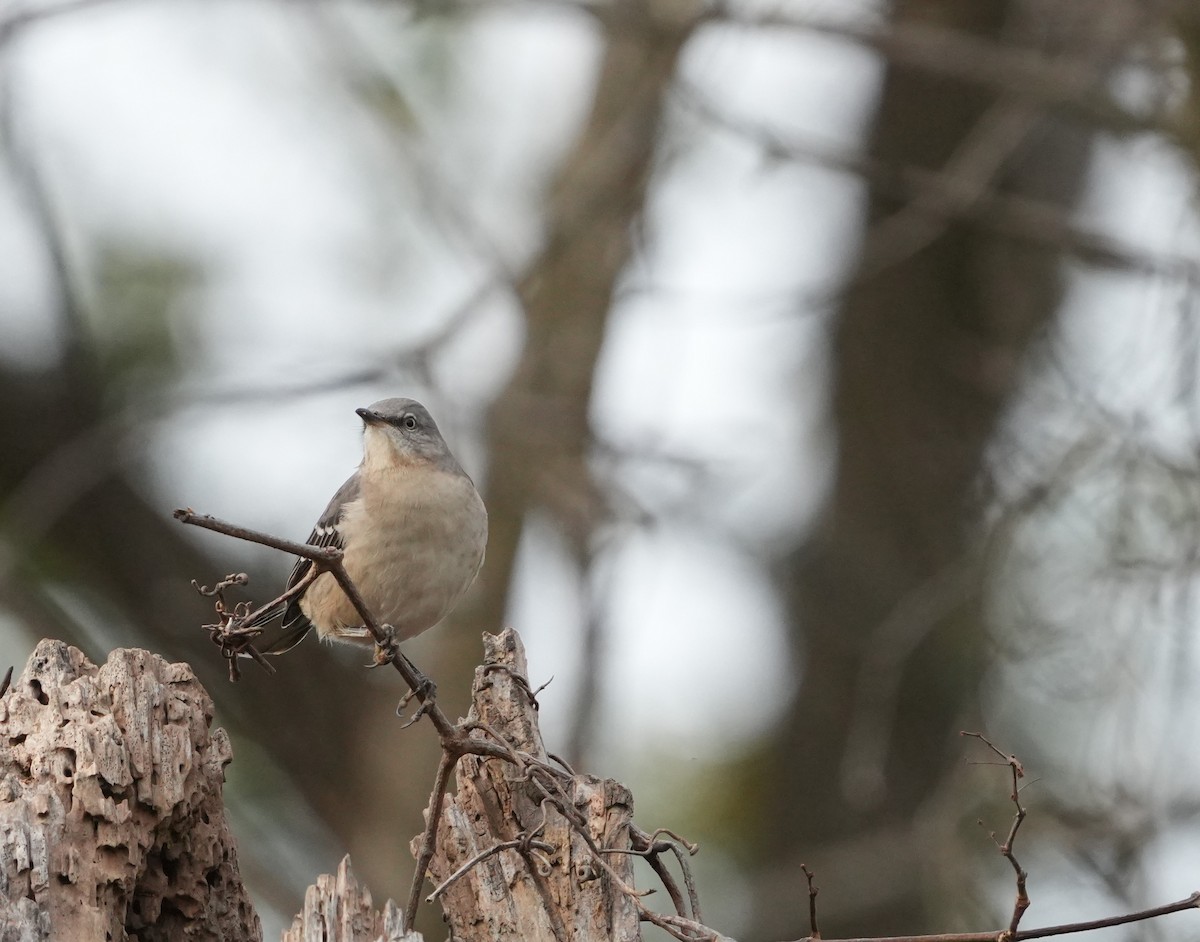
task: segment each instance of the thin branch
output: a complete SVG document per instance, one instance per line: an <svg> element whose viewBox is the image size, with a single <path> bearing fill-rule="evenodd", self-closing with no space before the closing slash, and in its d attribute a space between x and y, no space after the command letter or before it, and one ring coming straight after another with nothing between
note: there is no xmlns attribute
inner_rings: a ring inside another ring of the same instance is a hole
<svg viewBox="0 0 1200 942"><path fill-rule="evenodd" d="M695 920L679 915L660 914L646 906L642 898L652 891L640 891L626 883L605 858L605 849L600 848L577 811L563 792L557 780L558 771L543 764L532 768L531 772L546 771L551 772L549 785L535 774L531 775L531 781L565 818L582 841L596 863L610 879L613 885L628 898L637 910L640 919L657 926L682 942L714 942L721 938L719 934Z"/></svg>
<svg viewBox="0 0 1200 942"><path fill-rule="evenodd" d="M989 186L964 187L948 170L931 170L914 166L898 166L877 158L854 153L793 134L786 136L764 125L719 111L697 88L681 85L676 92L677 100L710 123L757 144L768 158L808 163L859 176L876 192L918 208L926 217L940 220L970 219L999 234L1067 254L1089 264L1137 274L1190 280L1200 276L1200 265L1193 257L1148 252L1105 234L1076 225L1062 208L1040 199L997 191ZM827 290L817 295L837 293Z"/></svg>
<svg viewBox="0 0 1200 942"><path fill-rule="evenodd" d="M292 541L230 523L206 514L199 514L190 508L174 510L173 516L182 523L206 529L245 541L267 546L287 553L308 559L319 565L331 563L335 558L340 558L342 552L334 547L317 547L309 544Z"/></svg>
<svg viewBox="0 0 1200 942"><path fill-rule="evenodd" d="M413 925L420 900L422 886L436 848L438 826L451 772L457 760L449 751L443 751L437 772L434 787L430 801L428 818L406 907L404 925L409 928Z"/></svg>
<svg viewBox="0 0 1200 942"><path fill-rule="evenodd" d="M677 914L684 916L688 916L685 902L677 884L660 854L655 852L651 849L640 853L649 864L659 878L671 899ZM606 852L613 853L637 853L639 852L614 849ZM692 917L698 921L702 921L692 912Z"/></svg>
<svg viewBox="0 0 1200 942"><path fill-rule="evenodd" d="M1019 942L1026 939L1033 939L1118 926L1151 919L1190 909L1200 909L1200 891L1196 891L1186 898L1176 902L1127 914L1088 921L1020 931L1014 935L1014 942Z"/></svg>
<svg viewBox="0 0 1200 942"><path fill-rule="evenodd" d="M814 883L815 875L803 862L799 867L806 878L809 898L810 938L816 940L821 939L817 915L817 897L820 889Z"/></svg>
<svg viewBox="0 0 1200 942"><path fill-rule="evenodd" d="M1021 763L1014 754L1006 753L979 732L960 731L961 736L975 738L982 742L1008 765L1012 778L1012 786L1010 799L1017 808L1008 834L1003 843L996 843L1000 853L1007 859L1014 870L1016 878L1016 898L1006 937L1010 938L1016 935L1020 921L1030 904L1027 888L1027 872L1021 867L1014 854L1014 846L1017 833L1026 816L1026 809L1021 805L1019 795L1019 781L1025 774ZM995 842L995 832L989 832L989 836Z"/></svg>
<svg viewBox="0 0 1200 942"><path fill-rule="evenodd" d="M605 853L628 853L644 857L660 878L671 897L677 913L681 916L690 918L699 923L703 923L698 892L691 867L687 857L698 853L699 845L684 838L668 828L659 828L648 834L635 826L631 828L631 850L606 849ZM678 888L661 858L661 854L668 851L674 854L680 867L688 895L688 908L686 908ZM659 836L664 834L670 837L669 841L658 840Z"/></svg>
<svg viewBox="0 0 1200 942"><path fill-rule="evenodd" d="M177 509L173 514L180 522L277 549L309 560L334 577L359 615L381 651L387 652L387 660L401 675L422 705L420 713L429 717L439 736L443 750L452 754L455 759L467 754L506 759L509 753L492 743L468 737L464 731L451 722L429 694L423 676L399 651L390 633L383 628L371 612L344 567L341 551L335 547L319 547L280 538L231 523L187 509Z"/></svg>
<svg viewBox="0 0 1200 942"><path fill-rule="evenodd" d="M523 835L517 838L500 842L479 852L470 858L440 884L425 898L427 902L434 902L455 882L464 876L473 868L485 860L503 850L512 849L536 848L546 853L553 853L558 848L544 841L529 840L527 835Z"/></svg>
<svg viewBox="0 0 1200 942"><path fill-rule="evenodd" d="M1178 912L1200 908L1200 890L1184 899L1161 906L1121 915L1094 920L1019 931L1011 937L1014 942L1109 928L1152 919ZM835 939L825 939L821 942L995 942L1007 933L1005 929L981 932L935 934L906 936ZM801 942L808 942L812 937L805 937Z"/></svg>

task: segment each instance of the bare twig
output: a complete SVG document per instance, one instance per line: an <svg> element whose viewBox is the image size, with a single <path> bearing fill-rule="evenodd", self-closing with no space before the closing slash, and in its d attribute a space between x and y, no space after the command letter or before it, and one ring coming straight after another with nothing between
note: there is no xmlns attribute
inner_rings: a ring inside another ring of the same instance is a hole
<svg viewBox="0 0 1200 942"><path fill-rule="evenodd" d="M1016 942L1108 928L1157 918L1173 913L1200 908L1200 890L1186 898L1172 903L1130 913L1094 920L1052 926L1029 930L1019 930L1019 923L1030 902L1026 888L1027 874L1018 863L1013 853L1016 835L1026 815L1026 810L1019 801L1019 781L1026 773L1016 756L1003 751L981 733L962 731L960 735L981 740L1010 770L1012 785L1010 799L1017 809L1005 841L996 843L1002 854L1010 863L1017 875L1017 898L1009 926L1002 930L979 932L932 934L927 935L823 940L823 942ZM815 900L817 889L813 883L813 875L801 865L809 884L812 934L803 941L821 940L816 921Z"/></svg>
<svg viewBox="0 0 1200 942"><path fill-rule="evenodd" d="M215 608L218 616L218 623L203 626L209 630L211 640L218 645L222 654L229 663L230 680L236 682L240 677L238 657L249 657L269 673L275 673L275 669L253 643L265 630L258 620L303 593L323 570L315 565L304 577L276 598L252 610L248 602L240 602L230 606L225 599L224 590L233 585L244 586L250 581L245 573L231 574L210 588L192 580L193 587L203 596L216 598Z"/></svg>
<svg viewBox="0 0 1200 942"><path fill-rule="evenodd" d="M659 828L648 834L635 826L631 831L631 850L606 849L605 853L630 853L645 858L662 881L670 896L678 914L684 917L689 917L697 922L703 922L698 893L692 870L687 857L698 853L699 845L689 841L668 828ZM685 908L682 896L660 856L665 852L672 852L680 866L688 896L688 907ZM664 833L672 839L668 841L657 840Z"/></svg>
<svg viewBox="0 0 1200 942"><path fill-rule="evenodd" d="M270 603L257 611L250 612L248 602L240 602L230 605L225 598L225 589L234 586L245 586L249 580L245 573L232 573L211 587L201 584L195 579L191 580L192 587L202 596L215 599L215 608L218 618L216 624L202 626L209 630L210 640L217 644L223 657L227 660L230 682L237 682L241 675L238 658L244 656L252 658L269 673L275 673L274 669L252 644L262 632L262 628L248 624L254 616L268 608Z"/></svg>
<svg viewBox="0 0 1200 942"><path fill-rule="evenodd" d="M677 914L684 916L689 916L686 904L677 884L659 853L652 848L641 852L631 850L615 849L606 850L605 853L634 853L644 857L659 878L671 899ZM693 912L693 918L697 918Z"/></svg>
<svg viewBox="0 0 1200 942"><path fill-rule="evenodd" d="M1021 805L1019 797L1019 779L1024 777L1024 768L1015 755L1005 753L981 733L962 731L960 735L980 740L1009 766L1012 778L1012 788L1010 798L1016 809L1010 829L1003 843L995 842L995 832L989 832L989 836L1013 868L1016 876L1016 897L1009 926L1004 935L1004 939L1011 938L1016 935L1020 921L1030 904L1027 888L1027 872L1021 867L1014 854L1013 850L1017 833L1026 816L1026 809Z"/></svg>
<svg viewBox="0 0 1200 942"><path fill-rule="evenodd" d="M1200 909L1200 891L1195 891L1187 898L1169 904L1121 915L1088 921L1020 931L1014 934L1014 942L1021 942L1026 939L1034 939L1118 926L1151 919L1190 909Z"/></svg>
<svg viewBox="0 0 1200 942"><path fill-rule="evenodd" d="M464 876L475 866L502 850L509 849L518 850L527 861L531 858L537 859L536 872L543 876L547 876L551 873L553 865L546 855L557 852L557 848L548 842L535 840L536 836L543 833L547 822L548 802L543 801L541 806L542 816L540 822L534 827L523 832L515 838L500 842L479 852L465 862L439 885L426 899L431 903L457 880Z"/></svg>
<svg viewBox="0 0 1200 942"><path fill-rule="evenodd" d="M476 854L462 865L433 890L426 898L426 902L433 902L455 882L484 860L503 850L529 847L536 848L546 853L553 853L556 849L553 845L540 841L530 840L527 834L514 839L504 841L483 850ZM550 866L547 860L546 867Z"/></svg>
<svg viewBox="0 0 1200 942"><path fill-rule="evenodd" d="M657 841L661 835L665 835L675 842L685 847L689 855L695 855L699 850L700 845L698 843L689 841L671 829L665 827L661 827L656 829L647 836L647 841Z"/></svg>
<svg viewBox="0 0 1200 942"><path fill-rule="evenodd" d="M449 751L443 751L437 772L428 810L428 818L414 876L405 910L405 926L412 926L420 898L420 891L436 848L438 824L445 798L450 774L457 760ZM444 891L451 881L445 881L440 890Z"/></svg>
<svg viewBox="0 0 1200 942"><path fill-rule="evenodd" d="M1186 898L1172 903L1131 913L1089 921L1065 924L1016 932L1010 937L1014 942L1096 930L1144 921L1183 911L1200 908L1200 890ZM865 938L827 939L822 942L996 942L1008 930L993 930L993 931Z"/></svg>
<svg viewBox="0 0 1200 942"><path fill-rule="evenodd" d="M341 551L334 547L315 547L308 544L287 540L227 522L206 514L199 514L190 508L174 510L173 516L182 523L199 527L239 539L267 546L289 554L303 557L318 564L327 563L341 556Z"/></svg>
<svg viewBox="0 0 1200 942"><path fill-rule="evenodd" d="M220 597L225 589L233 585L242 586L248 584L248 576L244 573L234 573L227 576L211 587L199 584L194 578L191 583L199 594L206 597Z"/></svg>
<svg viewBox="0 0 1200 942"><path fill-rule="evenodd" d="M817 916L817 897L820 889L814 883L815 875L803 862L800 866L807 882L809 901L810 929L810 938L816 940L821 939Z"/></svg>

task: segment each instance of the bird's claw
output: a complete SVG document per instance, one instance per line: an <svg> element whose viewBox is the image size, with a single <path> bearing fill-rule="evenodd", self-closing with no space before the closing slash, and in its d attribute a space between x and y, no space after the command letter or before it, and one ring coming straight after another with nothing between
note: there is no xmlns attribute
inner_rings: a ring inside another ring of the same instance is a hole
<svg viewBox="0 0 1200 942"><path fill-rule="evenodd" d="M382 643L376 642L372 662L367 666L372 669L391 664L400 653L399 642L397 638L395 629L390 625L384 624L382 628L384 639Z"/></svg>
<svg viewBox="0 0 1200 942"><path fill-rule="evenodd" d="M425 699L409 718L402 723L401 729L406 729L420 720L433 706L435 701L432 697L428 699ZM403 716L404 708L406 704L411 698L411 691L410 695L405 697L397 707L397 716Z"/></svg>
<svg viewBox="0 0 1200 942"><path fill-rule="evenodd" d="M401 700L396 709L397 716L402 716L406 707L411 701L415 697L421 700L421 704L408 720L403 724L402 728L406 728L416 722L432 708L436 701L437 685L432 681L411 662L406 659L408 665L416 676L416 683Z"/></svg>

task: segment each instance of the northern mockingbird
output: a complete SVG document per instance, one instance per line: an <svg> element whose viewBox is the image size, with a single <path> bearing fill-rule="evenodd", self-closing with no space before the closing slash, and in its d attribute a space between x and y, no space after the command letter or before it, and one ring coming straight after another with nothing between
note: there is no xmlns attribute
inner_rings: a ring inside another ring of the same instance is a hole
<svg viewBox="0 0 1200 942"><path fill-rule="evenodd" d="M364 423L363 458L358 469L336 492L310 534L308 544L341 547L345 569L378 621L394 628L396 641L406 640L436 625L451 611L473 582L483 562L487 538L487 512L478 492L449 449L428 410L414 399L390 398L356 410ZM255 620L258 625L282 614L282 636L264 651L277 655L293 648L315 627L321 639L374 645L374 639L330 572L319 575L300 596ZM287 581L289 589L307 577L313 562L300 558Z"/></svg>

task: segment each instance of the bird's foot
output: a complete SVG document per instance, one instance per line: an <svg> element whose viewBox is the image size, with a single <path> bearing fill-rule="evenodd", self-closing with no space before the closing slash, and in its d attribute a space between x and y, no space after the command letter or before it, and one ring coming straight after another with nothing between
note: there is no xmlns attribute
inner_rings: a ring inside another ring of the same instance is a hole
<svg viewBox="0 0 1200 942"><path fill-rule="evenodd" d="M398 716L402 716L406 707L411 701L415 697L421 701L420 705L408 720L403 724L402 728L406 728L416 722L432 708L436 701L437 688L435 683L431 680L409 659L401 653L401 657L413 675L415 681L408 693L404 696L398 705L396 711Z"/></svg>
<svg viewBox="0 0 1200 942"><path fill-rule="evenodd" d="M400 651L398 637L393 626L386 624L381 626L384 637L383 643L376 642L372 662L366 666L370 668L376 668L390 664L399 656L403 657Z"/></svg>

